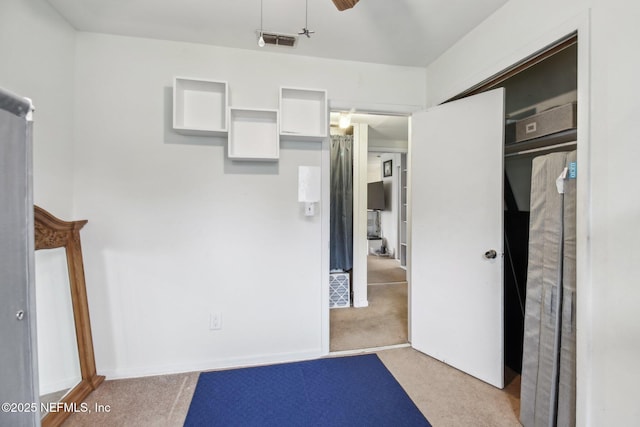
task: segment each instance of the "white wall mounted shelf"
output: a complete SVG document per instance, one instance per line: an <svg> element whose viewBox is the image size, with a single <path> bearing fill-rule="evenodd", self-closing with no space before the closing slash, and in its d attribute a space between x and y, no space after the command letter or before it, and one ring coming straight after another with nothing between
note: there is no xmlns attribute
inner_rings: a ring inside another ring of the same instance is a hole
<svg viewBox="0 0 640 427"><path fill-rule="evenodd" d="M281 87L279 100L281 119L280 117L281 125L280 136L284 139L289 139L305 141L320 141L328 136L328 115L327 90Z"/></svg>
<svg viewBox="0 0 640 427"><path fill-rule="evenodd" d="M400 205L399 227L400 249L399 257L402 268L406 268L408 255L408 178L407 163L408 159L406 154L401 154L400 193L400 199L401 207Z"/></svg>
<svg viewBox="0 0 640 427"><path fill-rule="evenodd" d="M278 110L260 109L249 109L229 107L229 123L228 158L236 160L253 160L257 161L268 160L279 160L279 131Z"/></svg>
<svg viewBox="0 0 640 427"><path fill-rule="evenodd" d="M229 98L227 82L183 77L175 77L173 89L173 127L176 132L189 135L212 136L226 136L228 119L227 115Z"/></svg>

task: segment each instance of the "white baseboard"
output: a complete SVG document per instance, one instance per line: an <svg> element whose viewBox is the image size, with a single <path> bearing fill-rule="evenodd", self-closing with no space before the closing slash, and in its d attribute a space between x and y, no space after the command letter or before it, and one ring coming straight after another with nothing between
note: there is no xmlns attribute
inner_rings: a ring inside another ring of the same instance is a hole
<svg viewBox="0 0 640 427"><path fill-rule="evenodd" d="M411 347L411 343L404 343L398 344L384 346L364 348L360 349L335 351L329 353L329 356L333 357L336 356L346 356L359 354L363 354L374 353L382 351L402 348Z"/></svg>
<svg viewBox="0 0 640 427"><path fill-rule="evenodd" d="M357 308L361 308L368 307L368 300L361 300L357 301L354 301L353 306L353 307Z"/></svg>
<svg viewBox="0 0 640 427"><path fill-rule="evenodd" d="M148 376L167 375L184 373L208 371L223 369L247 367L300 361L314 359L326 356L319 349L299 352L272 354L247 357L205 360L205 361L172 364L140 367L108 369L100 369L98 373L105 376L107 380L118 379L147 377Z"/></svg>

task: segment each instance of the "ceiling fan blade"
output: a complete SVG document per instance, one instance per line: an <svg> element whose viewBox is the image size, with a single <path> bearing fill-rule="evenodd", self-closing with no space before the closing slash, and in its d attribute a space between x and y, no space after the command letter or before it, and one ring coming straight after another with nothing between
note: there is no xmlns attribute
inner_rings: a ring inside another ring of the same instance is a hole
<svg viewBox="0 0 640 427"><path fill-rule="evenodd" d="M334 4L337 8L339 11L343 11L347 9L353 8L358 2L360 0L332 0Z"/></svg>

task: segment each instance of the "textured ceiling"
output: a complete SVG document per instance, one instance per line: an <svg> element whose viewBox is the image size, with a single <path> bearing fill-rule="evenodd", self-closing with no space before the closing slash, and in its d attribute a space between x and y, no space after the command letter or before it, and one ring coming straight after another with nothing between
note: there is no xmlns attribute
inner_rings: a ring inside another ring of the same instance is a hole
<svg viewBox="0 0 640 427"><path fill-rule="evenodd" d="M301 37L295 48L268 46L261 49L299 55L407 66L426 66L473 28L504 4L507 0L362 0L352 9L339 12L330 0L308 0L308 29L315 31L311 38ZM260 27L260 0L48 0L50 4L78 30L159 39L191 42L245 49L258 49L256 32ZM296 35L305 25L305 0L263 0L263 30Z"/></svg>

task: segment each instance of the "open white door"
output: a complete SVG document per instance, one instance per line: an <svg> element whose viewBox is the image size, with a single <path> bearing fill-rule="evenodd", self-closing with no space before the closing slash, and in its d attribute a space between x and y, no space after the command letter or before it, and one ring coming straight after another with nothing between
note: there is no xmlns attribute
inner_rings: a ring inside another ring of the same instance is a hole
<svg viewBox="0 0 640 427"><path fill-rule="evenodd" d="M499 89L448 103L413 115L411 123L410 152L411 232L410 236L411 324L411 344L418 350L499 388L504 387L503 368L504 351L503 338L503 172L504 89Z"/></svg>

